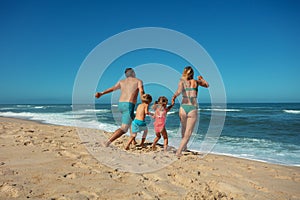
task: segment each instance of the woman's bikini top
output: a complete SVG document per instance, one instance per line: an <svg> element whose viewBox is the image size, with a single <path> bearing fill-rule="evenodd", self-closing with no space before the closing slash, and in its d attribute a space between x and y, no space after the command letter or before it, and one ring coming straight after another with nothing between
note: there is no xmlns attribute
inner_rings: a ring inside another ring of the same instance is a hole
<svg viewBox="0 0 300 200"><path fill-rule="evenodd" d="M194 91L198 92L198 84L197 82L197 87L196 88L188 87L187 86L186 81L184 81L184 86L185 86L183 90L183 91L187 91L185 92L190 91ZM188 95L186 92L186 95L182 95L183 98L188 98L190 101L191 104L193 101L193 99L197 98L197 94L194 96Z"/></svg>

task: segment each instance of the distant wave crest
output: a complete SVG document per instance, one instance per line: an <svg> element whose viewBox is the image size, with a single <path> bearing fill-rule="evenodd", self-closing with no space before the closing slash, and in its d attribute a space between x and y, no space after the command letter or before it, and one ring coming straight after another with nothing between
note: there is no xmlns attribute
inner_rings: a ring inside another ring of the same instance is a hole
<svg viewBox="0 0 300 200"><path fill-rule="evenodd" d="M238 112L242 110L238 109L226 109L214 108L212 109L201 109L199 110L211 111L226 112Z"/></svg>
<svg viewBox="0 0 300 200"><path fill-rule="evenodd" d="M44 106L36 106L33 108L37 109L41 109L46 107Z"/></svg>
<svg viewBox="0 0 300 200"><path fill-rule="evenodd" d="M284 112L292 114L300 114L300 110L283 110Z"/></svg>
<svg viewBox="0 0 300 200"><path fill-rule="evenodd" d="M106 109L86 109L83 111L90 112L100 112L105 113L106 112L110 112L110 110Z"/></svg>

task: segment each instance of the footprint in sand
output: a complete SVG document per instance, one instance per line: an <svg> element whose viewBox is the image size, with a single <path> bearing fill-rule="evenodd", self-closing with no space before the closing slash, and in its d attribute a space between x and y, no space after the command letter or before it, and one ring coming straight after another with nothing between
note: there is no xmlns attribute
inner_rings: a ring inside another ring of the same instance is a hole
<svg viewBox="0 0 300 200"><path fill-rule="evenodd" d="M71 166L74 167L84 169L89 169L91 168L87 165L81 162L74 162L76 163L72 163Z"/></svg>
<svg viewBox="0 0 300 200"><path fill-rule="evenodd" d="M262 186L257 182L251 181L249 181L249 184L254 188L257 190L264 191L264 192L268 192L268 189Z"/></svg>
<svg viewBox="0 0 300 200"><path fill-rule="evenodd" d="M76 159L80 159L81 157L81 156L74 153L73 153L66 151L60 151L57 153L61 156L64 156L70 158Z"/></svg>
<svg viewBox="0 0 300 200"><path fill-rule="evenodd" d="M33 142L35 141L28 140L24 141L23 145L26 146L31 146L35 143Z"/></svg>
<svg viewBox="0 0 300 200"><path fill-rule="evenodd" d="M62 176L65 178L71 179L75 179L77 177L75 173L68 173Z"/></svg>
<svg viewBox="0 0 300 200"><path fill-rule="evenodd" d="M99 197L95 192L87 191L81 191L79 192L78 190L78 193L85 196L86 197L88 198L86 199L98 199Z"/></svg>

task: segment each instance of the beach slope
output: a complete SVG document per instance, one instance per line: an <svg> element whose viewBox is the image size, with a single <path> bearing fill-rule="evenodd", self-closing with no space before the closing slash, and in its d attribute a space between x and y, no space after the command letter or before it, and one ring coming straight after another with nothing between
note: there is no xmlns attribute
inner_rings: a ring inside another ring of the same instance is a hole
<svg viewBox="0 0 300 200"><path fill-rule="evenodd" d="M24 120L5 118L0 118L0 199L78 199L182 199L240 199L281 200L286 199L293 200L300 199L300 167L290 167L215 155L208 155L203 158L192 152L186 152L184 156L162 169L147 173L130 173L111 168L102 164L89 153L77 134L78 128L43 124ZM117 146L123 147L127 139L125 135L117 141ZM103 134L102 130L93 130L83 129L94 133ZM148 152L150 147L138 151Z"/></svg>

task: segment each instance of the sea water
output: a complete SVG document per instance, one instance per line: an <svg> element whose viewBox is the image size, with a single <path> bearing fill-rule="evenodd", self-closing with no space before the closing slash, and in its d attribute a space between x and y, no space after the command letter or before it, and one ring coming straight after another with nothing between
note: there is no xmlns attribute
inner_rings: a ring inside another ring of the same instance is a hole
<svg viewBox="0 0 300 200"><path fill-rule="evenodd" d="M227 109L222 109L217 107L213 107L209 104L199 104L199 118L198 125L189 143L189 150L199 151L202 143L205 138L210 122L212 113L218 113L226 114L224 126L216 143L212 149L212 153L226 155L277 164L296 166L300 166L300 103L237 103L235 104L227 104ZM112 132L119 127L121 118L117 105L105 104L87 105L83 105L81 110L77 105L75 110L70 104L48 105L21 105L0 105L0 116L5 117L11 117L39 121L43 123L101 129ZM179 105L175 105L168 114L166 126L170 140L168 144L177 148L180 142L181 136L180 132ZM149 131L147 139L152 142L155 136L153 129L153 119L147 116L146 120L149 127Z"/></svg>

